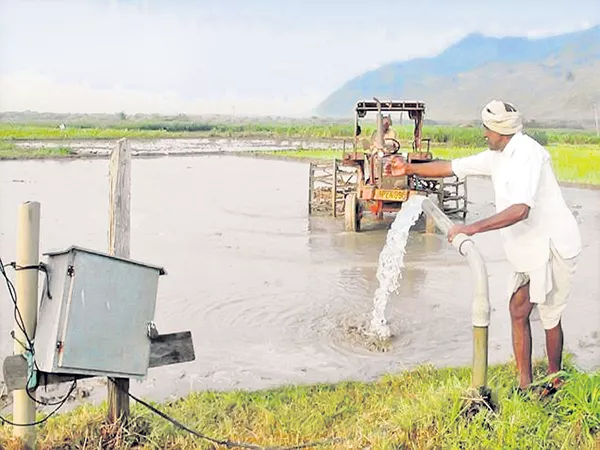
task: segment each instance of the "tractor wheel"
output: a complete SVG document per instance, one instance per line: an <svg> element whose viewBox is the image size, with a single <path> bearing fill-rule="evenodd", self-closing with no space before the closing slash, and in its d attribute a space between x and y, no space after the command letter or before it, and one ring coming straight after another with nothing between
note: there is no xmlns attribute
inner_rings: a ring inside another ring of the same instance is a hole
<svg viewBox="0 0 600 450"><path fill-rule="evenodd" d="M348 231L356 232L360 231L360 206L355 193L351 193L346 196L345 201L345 212L344 216L345 222L345 230Z"/></svg>

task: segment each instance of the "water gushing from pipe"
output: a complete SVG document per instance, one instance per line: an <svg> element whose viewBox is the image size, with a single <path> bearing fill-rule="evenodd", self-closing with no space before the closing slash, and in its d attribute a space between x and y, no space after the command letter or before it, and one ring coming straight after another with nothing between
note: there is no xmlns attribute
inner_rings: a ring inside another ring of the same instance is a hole
<svg viewBox="0 0 600 450"><path fill-rule="evenodd" d="M386 243L379 256L379 263L376 275L380 286L375 290L374 301L374 308L370 325L371 332L381 339L391 338L391 332L385 317L385 310L391 293L397 291L402 274L401 270L404 266L404 256L410 228L418 219L422 212L422 204L426 197L419 195L413 195L403 205L392 224L387 236Z"/></svg>
<svg viewBox="0 0 600 450"><path fill-rule="evenodd" d="M435 221L436 226L446 237L453 225L452 221L444 214L442 210L426 197L418 195L411 197L403 206L397 215L388 234L386 243L380 255L377 275L380 285L375 294L373 317L371 323L371 330L381 339L389 338L391 334L385 318L385 309L390 293L397 290L403 264L404 254L410 228L416 221L423 211ZM473 339L472 387L482 392L486 390L488 358L488 328L490 320L490 310L488 277L484 259L475 246L473 241L464 234L457 234L452 240L452 244L467 260L472 271L474 284L472 307Z"/></svg>

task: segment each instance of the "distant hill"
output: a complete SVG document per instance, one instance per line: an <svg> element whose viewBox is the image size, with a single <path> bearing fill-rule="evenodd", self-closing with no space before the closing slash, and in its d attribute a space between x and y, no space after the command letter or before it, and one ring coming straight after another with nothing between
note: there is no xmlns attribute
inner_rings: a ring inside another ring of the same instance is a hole
<svg viewBox="0 0 600 450"><path fill-rule="evenodd" d="M426 102L428 118L435 121L457 123L477 120L482 106L492 98L501 98L515 103L524 113L526 120L539 122L593 124L592 104L597 103L600 110L600 25L586 30L545 38L531 39L519 37L494 38L478 34L469 35L437 56L392 63L350 80L324 100L317 108L317 115L331 117L352 115L355 101L371 98L417 100Z"/></svg>

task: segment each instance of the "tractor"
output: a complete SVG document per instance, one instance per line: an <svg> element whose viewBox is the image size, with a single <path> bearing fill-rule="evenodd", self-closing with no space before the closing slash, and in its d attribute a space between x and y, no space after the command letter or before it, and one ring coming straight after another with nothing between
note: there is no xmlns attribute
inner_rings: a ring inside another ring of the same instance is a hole
<svg viewBox="0 0 600 450"><path fill-rule="evenodd" d="M400 156L409 163L422 163L432 161L433 157L430 147L431 140L422 138L422 132L425 110L424 102L402 101L381 101L375 98L371 101L357 101L355 109L354 134L352 151L344 151L340 165L355 168L357 175L356 190L345 194L344 203L344 218L346 231L361 231L361 220L369 211L378 219L383 219L384 212L398 212L411 195L432 195L437 198L438 206L448 215L461 213L464 220L467 213L467 198L466 181L461 181L457 177L445 178L423 178L412 175L408 176L394 176L389 168L393 156ZM385 114L404 113L415 123L409 148L403 149L399 139L389 136L384 129ZM368 113L375 113L377 127L370 139L361 138L362 131L360 120L366 117ZM362 149L358 143L362 140Z"/></svg>

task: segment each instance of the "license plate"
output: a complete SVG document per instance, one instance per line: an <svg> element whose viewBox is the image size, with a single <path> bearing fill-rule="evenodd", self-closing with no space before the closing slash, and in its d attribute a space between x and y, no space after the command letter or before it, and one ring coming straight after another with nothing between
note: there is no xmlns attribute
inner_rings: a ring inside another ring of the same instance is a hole
<svg viewBox="0 0 600 450"><path fill-rule="evenodd" d="M378 189L375 193L374 199L377 200L405 201L408 199L409 190L390 190Z"/></svg>

